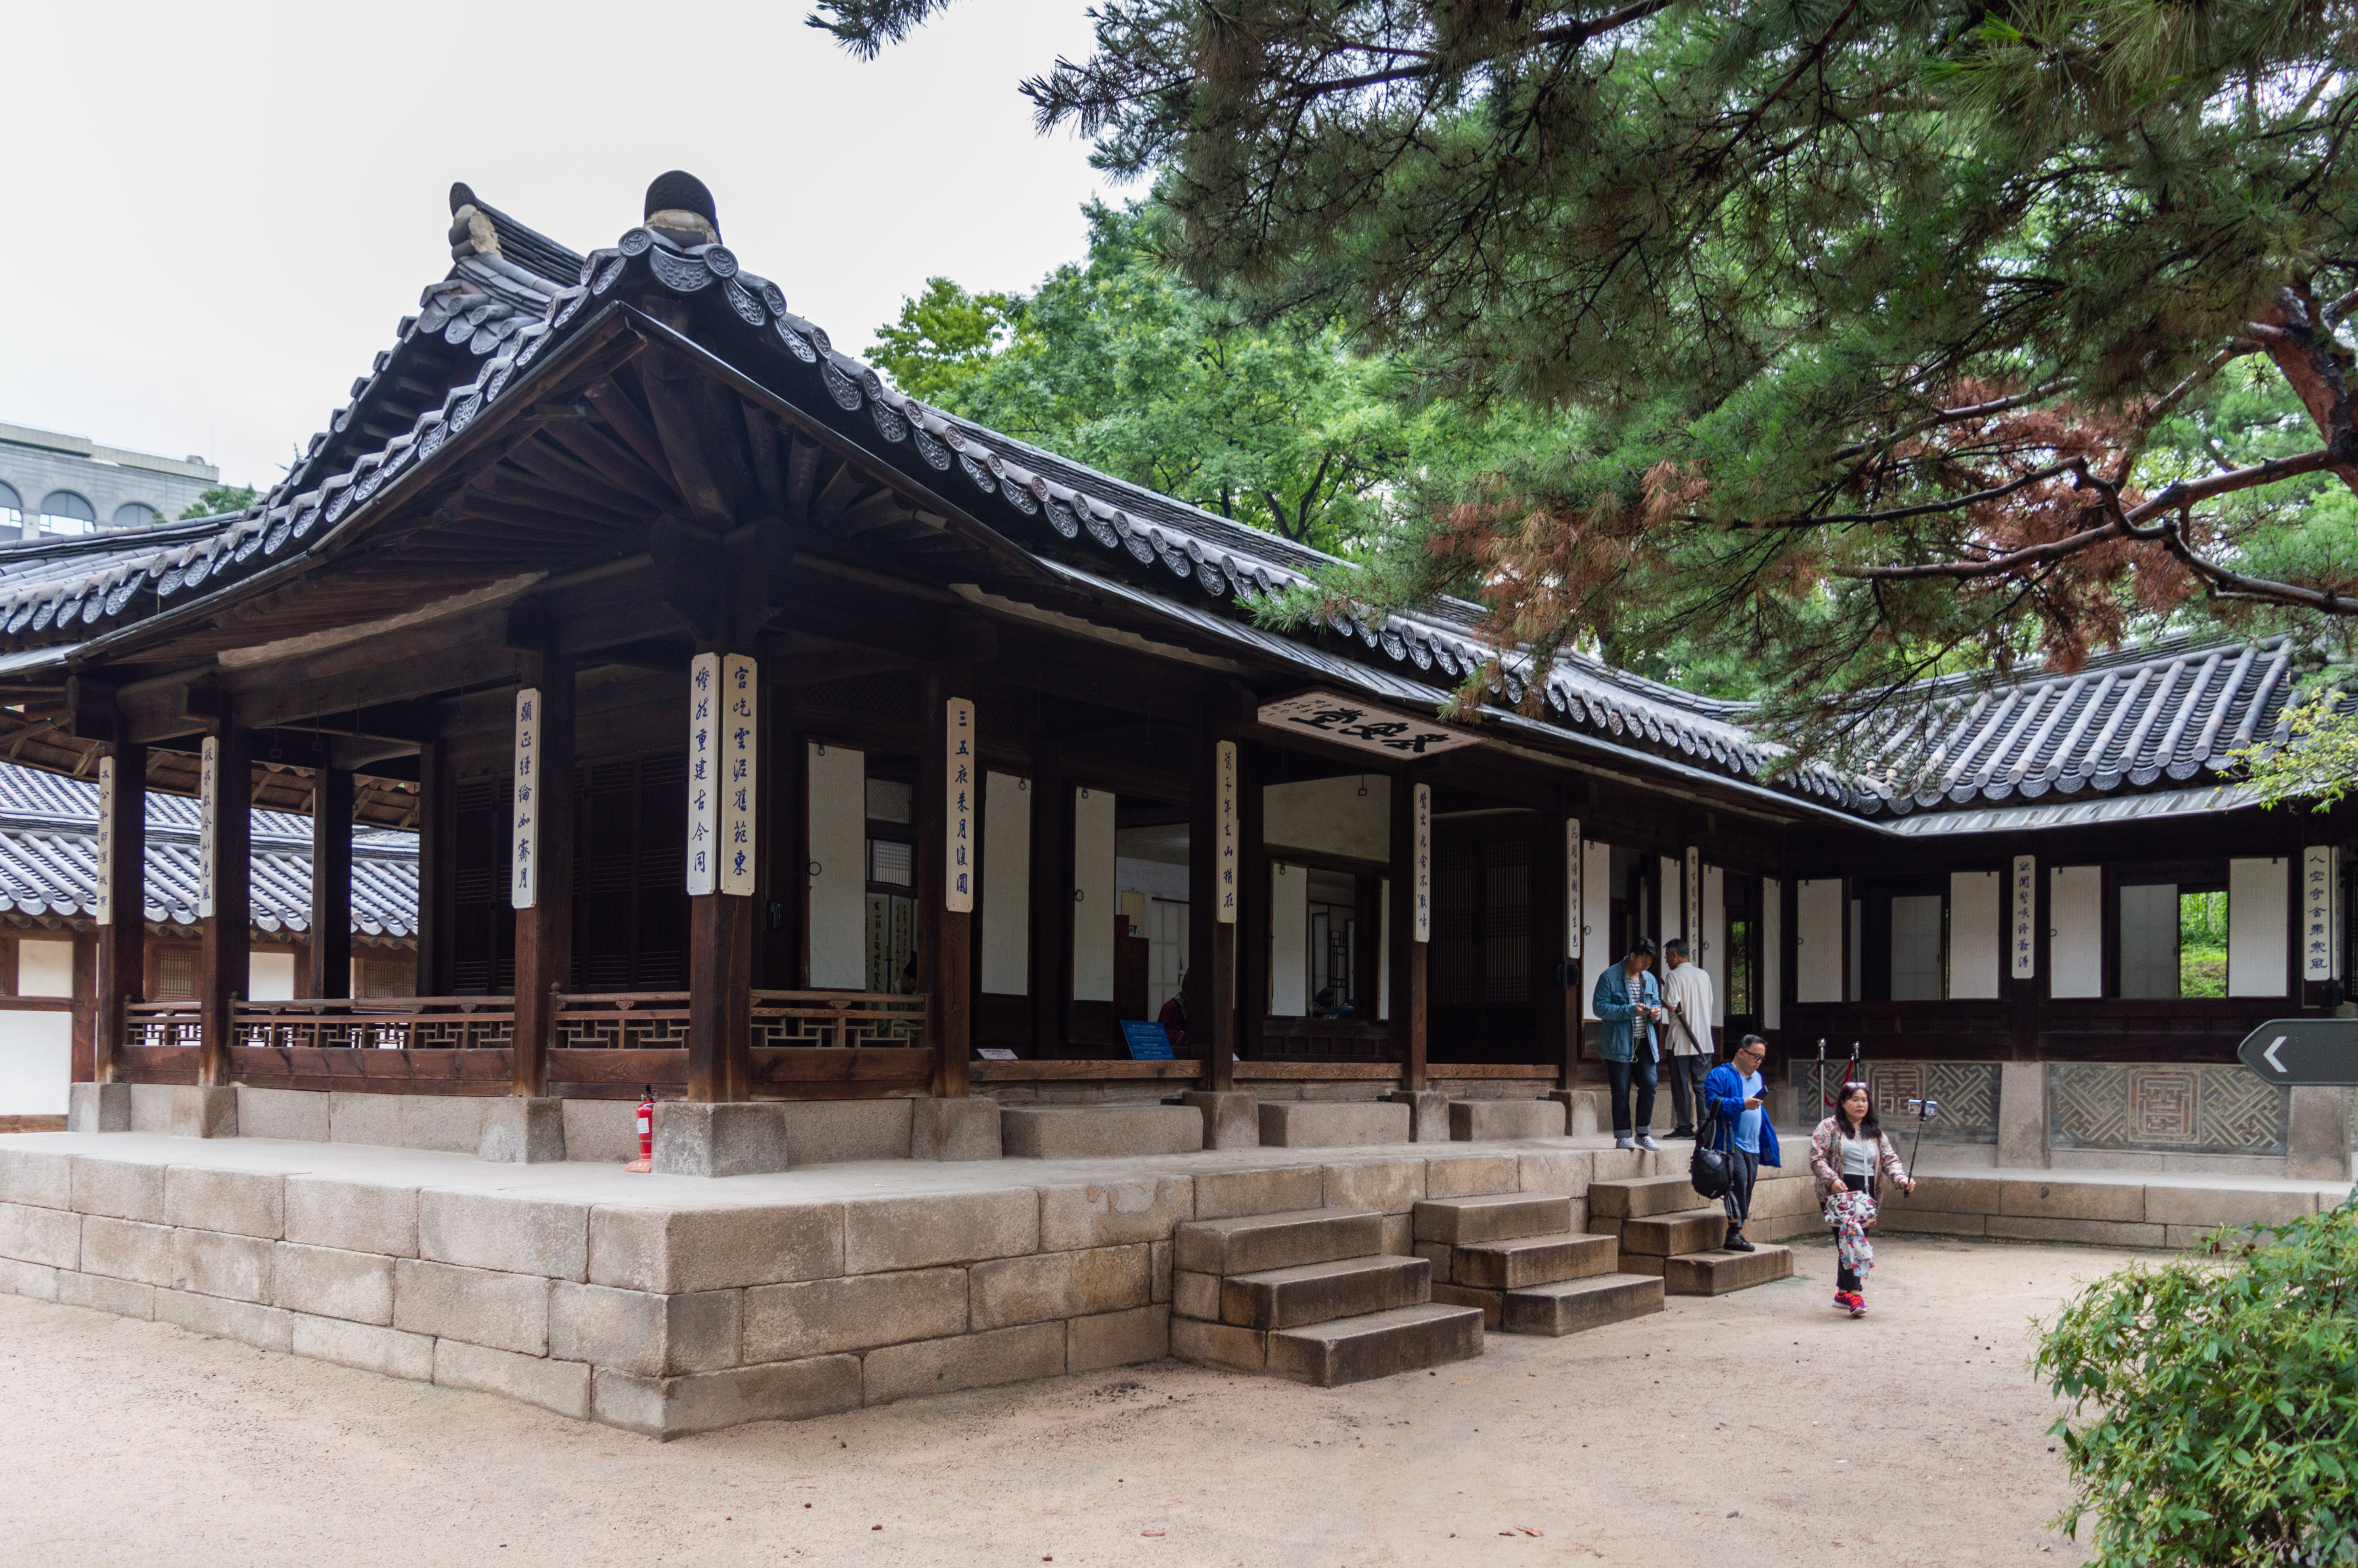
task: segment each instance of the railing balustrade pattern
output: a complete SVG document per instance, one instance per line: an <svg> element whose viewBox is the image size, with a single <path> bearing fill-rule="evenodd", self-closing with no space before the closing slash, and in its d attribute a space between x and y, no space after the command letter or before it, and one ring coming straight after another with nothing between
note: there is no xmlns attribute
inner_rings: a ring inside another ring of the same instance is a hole
<svg viewBox="0 0 2358 1568"><path fill-rule="evenodd" d="M772 1047L921 1047L927 1042L930 998L926 995L802 990L756 990L752 993L752 1044L754 1048Z"/></svg>

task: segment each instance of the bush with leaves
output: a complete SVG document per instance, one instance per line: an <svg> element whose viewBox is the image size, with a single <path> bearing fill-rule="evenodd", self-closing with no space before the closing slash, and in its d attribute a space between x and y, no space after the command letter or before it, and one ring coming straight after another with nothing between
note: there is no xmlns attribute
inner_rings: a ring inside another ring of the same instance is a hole
<svg viewBox="0 0 2358 1568"><path fill-rule="evenodd" d="M2107 1568L2358 1563L2358 1199L2265 1233L2253 1247L2220 1234L2203 1250L2154 1268L2136 1263L2090 1286L2047 1328L2035 1364L2059 1396L2073 1401L2073 1416L2057 1423L2076 1489L2061 1522L2075 1535L2082 1517L2095 1515L2096 1563Z"/></svg>

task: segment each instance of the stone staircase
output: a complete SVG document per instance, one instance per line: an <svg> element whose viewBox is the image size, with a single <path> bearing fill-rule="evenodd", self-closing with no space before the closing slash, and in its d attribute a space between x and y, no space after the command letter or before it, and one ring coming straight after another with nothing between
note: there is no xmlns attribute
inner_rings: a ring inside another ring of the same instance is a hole
<svg viewBox="0 0 2358 1568"><path fill-rule="evenodd" d="M1812 1179L1805 1172L1783 1173L1765 1169L1757 1186L1746 1235L1757 1248L1750 1253L1725 1249L1725 1214L1719 1203L1701 1204L1685 1173L1591 1184L1588 1195L1591 1230L1617 1238L1623 1271L1660 1277L1666 1294L1714 1296L1790 1276L1793 1271L1792 1251L1776 1241L1812 1230L1822 1224Z"/></svg>
<svg viewBox="0 0 2358 1568"><path fill-rule="evenodd" d="M1415 1251L1433 1270L1432 1297L1441 1303L1480 1309L1485 1326L1508 1332L1559 1336L1662 1310L1665 1281L1656 1275L1622 1271L1617 1238L1574 1231L1571 1199L1559 1196L1504 1195L1417 1202L1413 1211Z"/></svg>
<svg viewBox="0 0 2358 1568"><path fill-rule="evenodd" d="M1332 1387L1470 1358L1482 1354L1483 1315L1477 1309L1433 1302L1431 1266L1424 1259L1384 1254L1381 1214L1320 1209L1184 1223L1174 1233L1174 1274L1170 1340L1172 1354L1183 1359Z"/></svg>

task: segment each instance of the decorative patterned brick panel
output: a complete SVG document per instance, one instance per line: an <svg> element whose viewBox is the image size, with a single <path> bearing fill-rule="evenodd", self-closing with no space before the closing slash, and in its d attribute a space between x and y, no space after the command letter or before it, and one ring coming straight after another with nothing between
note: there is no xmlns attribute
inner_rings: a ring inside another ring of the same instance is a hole
<svg viewBox="0 0 2358 1568"><path fill-rule="evenodd" d="M1925 1122L1921 1134L1926 1142L1994 1144L1997 1140L1999 1073L1996 1064L1963 1062L1867 1062L1866 1077L1878 1118L1896 1141L1916 1137L1915 1115L1907 1108L1907 1101L1929 1097L1941 1104L1940 1115ZM1818 1065L1814 1059L1790 1064L1801 1123L1812 1129L1826 1112L1815 1106ZM1829 1094L1840 1082L1844 1063L1829 1061L1824 1076Z"/></svg>
<svg viewBox="0 0 2358 1568"><path fill-rule="evenodd" d="M2048 1108L2050 1147L2165 1152L2279 1156L2287 1153L2290 1092L2265 1083L2241 1065L2050 1064L2048 1069Z"/></svg>

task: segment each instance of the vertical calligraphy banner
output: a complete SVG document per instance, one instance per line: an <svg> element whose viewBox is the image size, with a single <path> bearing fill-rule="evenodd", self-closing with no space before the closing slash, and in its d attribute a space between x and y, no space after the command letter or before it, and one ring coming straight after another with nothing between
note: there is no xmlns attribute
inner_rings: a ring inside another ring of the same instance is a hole
<svg viewBox="0 0 2358 1568"><path fill-rule="evenodd" d="M2022 980L2036 978L2036 861L2032 856L2017 856L2013 862L2009 930L2012 978Z"/></svg>
<svg viewBox="0 0 2358 1568"><path fill-rule="evenodd" d="M1583 854L1580 822L1575 817L1564 823L1564 843L1565 867L1564 886L1565 957L1575 960L1582 957L1583 913L1582 885Z"/></svg>
<svg viewBox="0 0 2358 1568"><path fill-rule="evenodd" d="M748 897L755 891L759 680L758 662L750 656L732 654L721 658L722 713L717 747L722 773L718 818L719 892Z"/></svg>
<svg viewBox="0 0 2358 1568"><path fill-rule="evenodd" d="M95 894L92 903L94 923L102 927L112 924L112 873L116 851L114 802L116 784L116 758L103 757L98 762L98 796L99 826Z"/></svg>
<svg viewBox="0 0 2358 1568"><path fill-rule="evenodd" d="M1699 963L1704 959L1705 944L1702 921L1702 868L1699 847L1689 846L1684 852L1683 881L1684 884L1682 932L1686 935L1690 957Z"/></svg>
<svg viewBox="0 0 2358 1568"><path fill-rule="evenodd" d="M721 659L717 654L698 654L691 663L687 769L687 835L686 849L686 890L690 896L708 895L719 892L719 766Z"/></svg>
<svg viewBox="0 0 2358 1568"><path fill-rule="evenodd" d="M974 906L973 862L974 824L979 788L976 766L978 737L975 727L975 706L969 698L947 698L945 714L946 806L943 818L946 838L945 860L945 909L949 913L970 914Z"/></svg>
<svg viewBox="0 0 2358 1568"><path fill-rule="evenodd" d="M511 885L511 907L525 911L536 906L540 849L537 756L540 751L541 719L541 693L537 687L519 688L515 707L513 775L513 821Z"/></svg>
<svg viewBox="0 0 2358 1568"><path fill-rule="evenodd" d="M1237 891L1239 861L1238 782L1238 752L1236 743L1223 741L1216 744L1217 796L1216 805L1216 860L1218 896L1215 911L1217 923L1233 925L1238 919Z"/></svg>
<svg viewBox="0 0 2358 1568"><path fill-rule="evenodd" d="M2301 943L2303 980L2321 983L2337 978L2340 973L2334 852L2331 847L2307 847L2303 855Z"/></svg>
<svg viewBox="0 0 2358 1568"><path fill-rule="evenodd" d="M214 909L213 894L219 806L219 745L217 738L208 736L201 743L200 765L200 815L199 880L195 910L199 918L211 918Z"/></svg>
<svg viewBox="0 0 2358 1568"><path fill-rule="evenodd" d="M1419 943L1429 943L1431 929L1431 882L1432 879L1431 786L1420 783L1412 788L1413 880L1413 939Z"/></svg>

